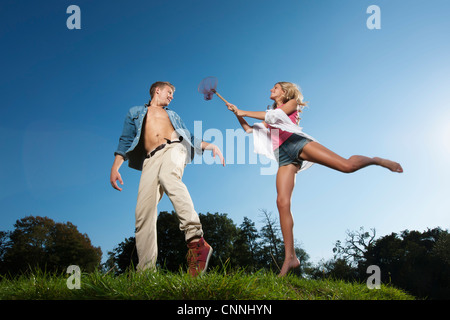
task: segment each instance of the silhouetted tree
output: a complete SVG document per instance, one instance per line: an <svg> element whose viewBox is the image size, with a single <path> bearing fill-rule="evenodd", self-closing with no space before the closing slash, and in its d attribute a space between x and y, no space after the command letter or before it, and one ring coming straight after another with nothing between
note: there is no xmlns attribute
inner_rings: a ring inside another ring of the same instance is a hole
<svg viewBox="0 0 450 320"><path fill-rule="evenodd" d="M225 213L205 214L199 213L206 241L212 246L214 251L210 263L210 268L219 267L229 259L232 267L246 267L248 272L266 268L278 272L274 259L279 266L283 262L284 254L284 247L280 235L280 229L276 219L272 218L270 213L264 211L265 224L259 233L252 221L246 217L239 228ZM158 256L157 265L170 271L177 271L182 267L186 267L186 258L187 248L183 234L179 228L179 222L175 213L161 212L158 217L157 225L158 231ZM105 266L108 270L114 267L116 273L122 273L130 266L132 257L134 267L138 263L135 248L135 237L130 237L120 244L112 251L108 253L109 257ZM308 254L297 245L296 252L301 261L302 268L307 266ZM302 269L295 271L301 275Z"/></svg>
<svg viewBox="0 0 450 320"><path fill-rule="evenodd" d="M164 211L159 214L157 222L157 230L158 254L157 265L171 271L178 271L182 267L186 265L186 259L187 247L184 234L179 227L179 220L173 210L171 213Z"/></svg>
<svg viewBox="0 0 450 320"><path fill-rule="evenodd" d="M0 231L0 264L2 260L3 261L5 253L6 253L8 249L10 244L9 240L10 236L10 232L4 231ZM1 273L1 269L0 271Z"/></svg>
<svg viewBox="0 0 450 320"><path fill-rule="evenodd" d="M179 228L179 221L175 212L170 213L163 211L159 213L157 223L158 255L157 266L172 271L177 271L187 265L186 256L188 248L186 244L184 235ZM220 264L232 256L233 242L237 233L237 229L232 220L226 214L212 213L202 214L200 212L199 216L201 220L204 233L205 239L213 248L213 255L210 261L210 266L213 267ZM136 267L138 260L135 249L135 238L132 237L119 244L113 251L108 253L109 258L105 268L109 269L115 265L116 272L122 273L131 265L132 249L135 259L132 264Z"/></svg>
<svg viewBox="0 0 450 320"><path fill-rule="evenodd" d="M313 268L309 268L307 272L309 276L315 279L322 279L326 278L339 279L347 281L360 281L360 275L357 268L353 267L346 259L341 258L329 259L331 260L323 261L319 262L317 266Z"/></svg>
<svg viewBox="0 0 450 320"><path fill-rule="evenodd" d="M445 232L441 232L439 235L438 239L435 244L432 251L432 255L446 264L450 266L450 234Z"/></svg>
<svg viewBox="0 0 450 320"><path fill-rule="evenodd" d="M261 229L260 234L261 243L260 244L260 260L262 265L266 268L270 269L274 271L278 271L281 267L284 260L284 246L279 225L276 219L272 217L271 213L264 209L260 210L264 225Z"/></svg>
<svg viewBox="0 0 450 320"><path fill-rule="evenodd" d="M439 228L433 228L424 232L404 230L399 234L393 233L376 240L373 246L370 246L365 254L365 261L362 263L363 269L372 264L380 266L382 281L394 284L396 286L406 290L415 296L442 299L448 299L450 296L450 279L449 248L444 246L449 244L449 233Z"/></svg>
<svg viewBox="0 0 450 320"><path fill-rule="evenodd" d="M127 238L111 251L108 252L108 259L106 263L105 262L105 267L108 272L112 272L112 271L116 274L120 274L124 272L130 268L133 270L135 270L138 263L138 258L135 243L135 236Z"/></svg>
<svg viewBox="0 0 450 320"><path fill-rule="evenodd" d="M88 236L79 232L76 226L69 222L65 223L56 223L51 219L47 217L38 217L29 216L16 221L14 231L9 233L9 240L5 242L5 233L3 233L0 267L1 273L15 275L34 268L38 268L53 272L64 272L69 265L77 265L81 268L83 272L90 272L95 270L99 266L102 253L100 247L93 247Z"/></svg>
<svg viewBox="0 0 450 320"><path fill-rule="evenodd" d="M359 231L351 231L347 230L346 233L347 236L344 244L339 240L336 241L333 251L335 254L335 259L339 260L341 259L345 261L347 266L356 267L361 260L362 262L365 258L365 254L368 249L373 243L376 236L376 229L370 229L371 233L364 231L364 227L360 227Z"/></svg>
<svg viewBox="0 0 450 320"><path fill-rule="evenodd" d="M239 227L234 245L233 256L233 261L232 259L233 266L240 267L246 267L250 271L256 270L260 268L260 264L258 260L258 241L259 237L258 232L253 221L246 217L244 217L243 221Z"/></svg>
<svg viewBox="0 0 450 320"><path fill-rule="evenodd" d="M364 281L368 278L367 269L369 265L376 265L380 268L382 282L392 284L407 291L413 295L422 298L448 299L450 295L450 234L440 228L429 229L423 232L405 230L399 233L392 233L375 240L375 230L370 234L361 227L359 231L347 231L347 237L344 244L337 240L334 250L336 259L322 264L317 270L310 270L313 277L335 277L346 280L354 280Z"/></svg>
<svg viewBox="0 0 450 320"><path fill-rule="evenodd" d="M206 215L199 213L200 219L204 233L205 240L213 247L213 254L210 261L210 267L221 266L229 259L233 260L233 246L238 233L238 229L232 220L228 217L226 213L218 213L212 214L208 212Z"/></svg>

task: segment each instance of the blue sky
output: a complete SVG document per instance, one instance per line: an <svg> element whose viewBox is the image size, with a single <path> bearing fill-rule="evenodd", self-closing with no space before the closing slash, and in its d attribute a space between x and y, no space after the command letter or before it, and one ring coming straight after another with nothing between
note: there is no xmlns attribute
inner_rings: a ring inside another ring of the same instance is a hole
<svg viewBox="0 0 450 320"><path fill-rule="evenodd" d="M208 102L196 91L203 77L214 75L219 79L217 90L227 99L242 109L263 111L269 103L269 90L276 81L290 81L299 84L309 105L302 117L301 127L328 148L345 157L355 154L386 157L401 162L405 172L397 174L372 166L349 176L317 165L297 176L292 205L295 238L314 261L331 258L334 241L345 238L346 229L375 228L378 236L407 229L421 231L439 226L445 229L450 227L450 169L450 105L447 93L450 86L449 2L445 0L405 0L235 1L63 1L2 1L0 5L1 80L0 139L2 165L0 171L0 230L11 230L16 220L28 215L47 216L59 222L70 221L89 236L95 246L101 246L105 260L107 252L126 238L134 235L134 212L140 173L123 165L121 171L125 184L121 194L110 187L109 174L125 114L130 107L148 102L150 83L160 80L173 82L177 89L170 107L180 114L191 131L200 120L204 134L211 128L225 136L226 130L240 127L234 116L217 97ZM198 212L227 213L239 226L244 216L260 222L259 209L267 209L277 217L275 175L260 175L261 164L237 164L236 157L224 169L221 165L189 164L183 176ZM81 30L68 30L66 8L73 3L81 8ZM381 8L381 30L368 30L366 8L374 3ZM165 195L159 206L160 210L172 211L172 205ZM214 142L225 147L227 141L218 139ZM248 155L254 147L248 144L244 152Z"/></svg>

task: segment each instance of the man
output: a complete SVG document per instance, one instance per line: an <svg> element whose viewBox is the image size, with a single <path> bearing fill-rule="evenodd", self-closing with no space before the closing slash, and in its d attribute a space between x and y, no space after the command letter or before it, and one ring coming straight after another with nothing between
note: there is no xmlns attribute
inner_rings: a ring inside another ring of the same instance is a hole
<svg viewBox="0 0 450 320"><path fill-rule="evenodd" d="M224 166L224 159L219 148L213 144L207 143L191 135L178 114L167 107L173 98L175 87L168 82L157 82L151 85L150 92L151 99L147 105L131 108L126 116L123 129L115 155L115 159L111 171L110 181L114 189L123 190L117 185L117 181L123 184L119 169L125 160L129 160L129 167L142 171L140 180L136 210L136 245L139 261L137 268L141 270L149 268L155 268L157 257L157 205L163 194L167 194L173 205L180 222L180 230L184 231L187 244L189 250L187 255L190 274L194 276L203 273L206 269L213 250L203 238L203 232L199 217L194 208L193 202L185 185L182 181L182 177L186 163L193 159L192 149L201 154L205 150L212 150L215 158L217 154Z"/></svg>

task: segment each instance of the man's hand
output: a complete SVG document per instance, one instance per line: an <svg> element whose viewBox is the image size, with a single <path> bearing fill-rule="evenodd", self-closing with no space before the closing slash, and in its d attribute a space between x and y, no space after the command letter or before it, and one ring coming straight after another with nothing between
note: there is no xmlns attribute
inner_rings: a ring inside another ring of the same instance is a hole
<svg viewBox="0 0 450 320"><path fill-rule="evenodd" d="M111 172L110 178L110 182L113 188L119 191L123 191L121 190L123 189L118 186L117 181L119 181L121 185L123 185L123 181L120 174L117 170L112 169Z"/></svg>
<svg viewBox="0 0 450 320"><path fill-rule="evenodd" d="M215 155L219 156L219 158L223 166L225 166L225 160L223 156L221 151L216 145L202 141L202 149L205 150L212 150L214 159L217 156Z"/></svg>
<svg viewBox="0 0 450 320"><path fill-rule="evenodd" d="M122 191L122 187L121 189L117 184L118 180L122 186L123 182L120 173L119 174L119 169L124 161L124 157L118 154L115 157L113 165L111 169L110 180L110 182L113 188L119 191Z"/></svg>
<svg viewBox="0 0 450 320"><path fill-rule="evenodd" d="M214 144L213 150L212 148L213 154L214 159L217 156L215 155L219 156L219 158L223 166L225 166L225 160L222 154L220 149L216 146Z"/></svg>

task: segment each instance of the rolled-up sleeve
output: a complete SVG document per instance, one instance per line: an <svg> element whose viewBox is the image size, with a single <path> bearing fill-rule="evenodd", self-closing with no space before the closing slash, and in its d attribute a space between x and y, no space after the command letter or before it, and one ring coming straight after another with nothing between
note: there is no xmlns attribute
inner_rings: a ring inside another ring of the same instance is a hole
<svg viewBox="0 0 450 320"><path fill-rule="evenodd" d="M186 139L197 154L202 154L203 150L201 145L203 141L197 138L182 124L182 127L177 128L176 131L179 135L183 136L184 139Z"/></svg>
<svg viewBox="0 0 450 320"><path fill-rule="evenodd" d="M126 154L127 151L131 146L136 135L136 127L134 122L132 118L131 111L129 111L126 116L125 119L123 127L122 135L120 136L118 145L117 149L114 153L115 157L116 155L120 155L125 159L123 160L128 160Z"/></svg>
<svg viewBox="0 0 450 320"><path fill-rule="evenodd" d="M202 144L202 140L197 138L193 135L191 133L191 143L193 146L196 152L196 153L201 154L203 153L203 150L201 144Z"/></svg>

